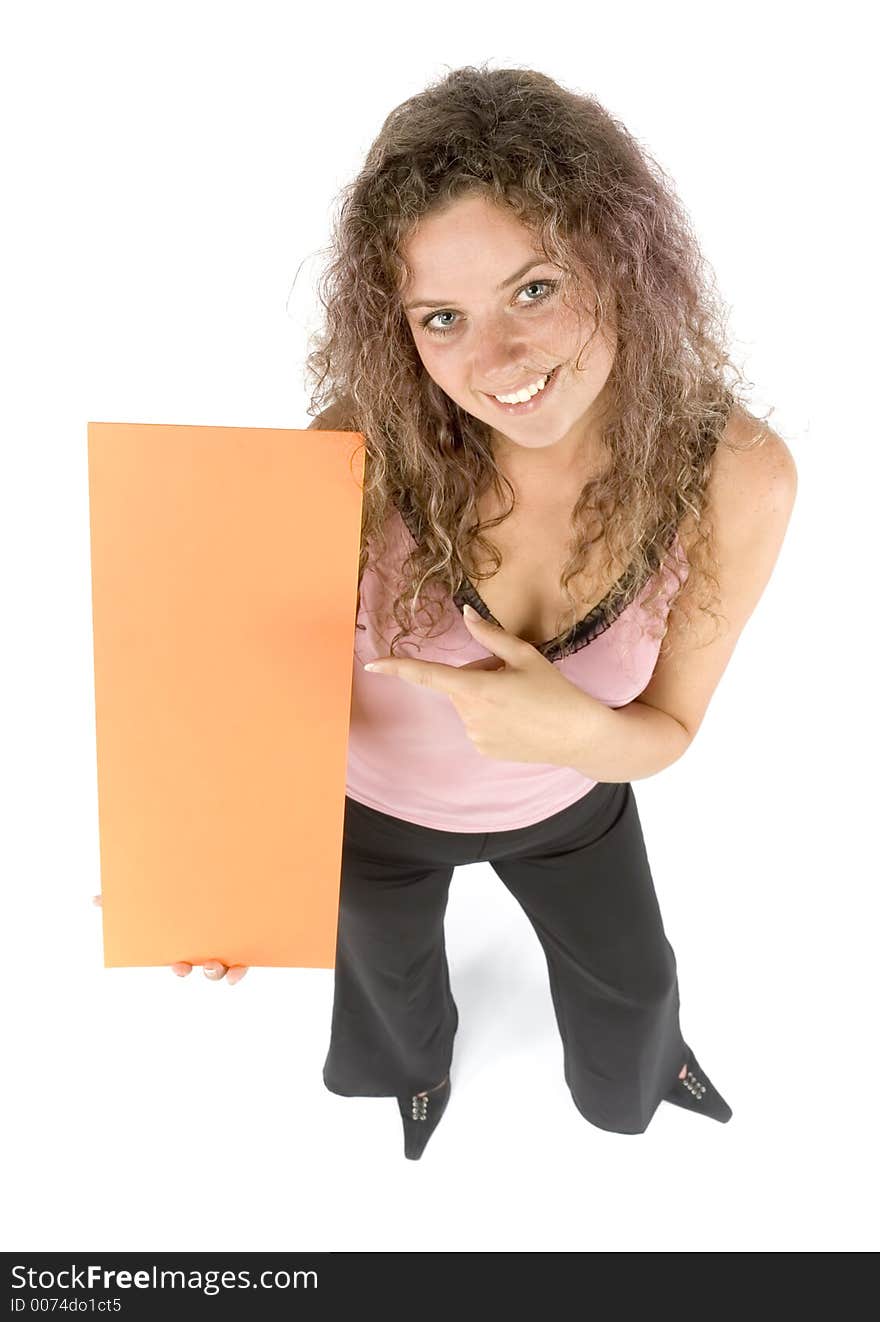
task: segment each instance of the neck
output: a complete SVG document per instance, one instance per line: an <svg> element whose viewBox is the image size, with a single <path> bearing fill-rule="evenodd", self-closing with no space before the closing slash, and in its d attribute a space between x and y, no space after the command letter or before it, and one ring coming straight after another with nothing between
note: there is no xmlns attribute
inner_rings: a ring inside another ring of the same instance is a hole
<svg viewBox="0 0 880 1322"><path fill-rule="evenodd" d="M538 448L529 448L513 443L506 438L492 435L492 453L499 471L512 485L519 496L548 494L572 491L577 492L602 469L608 457L605 445L599 436L566 437L555 444Z"/></svg>

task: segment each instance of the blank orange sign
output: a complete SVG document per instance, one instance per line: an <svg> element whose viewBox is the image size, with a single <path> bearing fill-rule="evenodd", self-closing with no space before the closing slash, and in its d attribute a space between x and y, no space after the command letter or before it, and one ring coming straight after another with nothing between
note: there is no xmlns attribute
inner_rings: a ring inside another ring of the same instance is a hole
<svg viewBox="0 0 880 1322"><path fill-rule="evenodd" d="M363 485L363 436L354 432L89 422L88 441L100 859L105 968L222 960L226 964L333 968L335 958Z"/></svg>

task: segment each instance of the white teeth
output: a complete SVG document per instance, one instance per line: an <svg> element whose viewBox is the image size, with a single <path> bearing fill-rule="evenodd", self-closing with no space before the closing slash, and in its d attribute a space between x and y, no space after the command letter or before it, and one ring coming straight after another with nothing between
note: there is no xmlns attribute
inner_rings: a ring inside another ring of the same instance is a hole
<svg viewBox="0 0 880 1322"><path fill-rule="evenodd" d="M504 403L513 403L524 402L535 395L540 390L543 388L549 378L549 373L530 386L523 389L512 395L494 395L493 397Z"/></svg>

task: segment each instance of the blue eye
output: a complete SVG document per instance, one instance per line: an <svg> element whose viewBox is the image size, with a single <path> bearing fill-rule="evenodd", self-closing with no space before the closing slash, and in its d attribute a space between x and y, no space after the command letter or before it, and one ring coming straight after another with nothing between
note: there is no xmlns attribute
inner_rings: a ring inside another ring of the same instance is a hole
<svg viewBox="0 0 880 1322"><path fill-rule="evenodd" d="M525 290L535 287L543 287L548 291L536 298L528 300L527 306L531 306L544 303L553 297L559 282L555 280L541 280L529 282L517 291L517 295ZM432 327L429 323L439 316L444 315L457 315L449 310L442 310L434 313L422 320L421 326L430 334L442 336L450 333L455 329L454 325L444 328Z"/></svg>

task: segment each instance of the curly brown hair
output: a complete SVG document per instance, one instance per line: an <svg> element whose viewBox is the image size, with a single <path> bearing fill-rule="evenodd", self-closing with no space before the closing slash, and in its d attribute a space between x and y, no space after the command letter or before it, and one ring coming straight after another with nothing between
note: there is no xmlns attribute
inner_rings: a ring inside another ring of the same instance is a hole
<svg viewBox="0 0 880 1322"><path fill-rule="evenodd" d="M490 577L501 563L497 547L482 534L512 512L481 524L475 502L490 485L514 491L493 460L489 426L451 400L423 370L399 293L412 273L400 249L421 219L467 196L481 195L514 214L565 274L563 297L591 314L598 334L609 315L615 327L617 351L608 381L609 407L602 438L612 461L583 487L572 514L575 548L559 580L570 606L570 621L557 640L564 648L580 613L568 583L585 568L592 545L605 550L604 571L622 562L633 568L611 591L610 612L654 576L656 584L643 601L661 643L666 633L659 569L678 532L687 546L687 583L673 566L678 583L670 602L685 596L718 623L718 579L706 492L716 446L735 410L757 425L752 445L765 438L736 384L746 380L725 352L725 312L671 180L628 130L592 97L566 89L540 71L459 67L389 113L356 178L344 189L318 291L326 316L305 364L313 385L309 410L313 428L361 432L365 443L363 506L358 586L371 556L382 556L390 513L398 509L417 542L405 561L392 612L401 637L419 633L418 613L477 579ZM476 544L495 559L495 568L479 575L470 549Z"/></svg>

